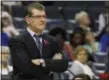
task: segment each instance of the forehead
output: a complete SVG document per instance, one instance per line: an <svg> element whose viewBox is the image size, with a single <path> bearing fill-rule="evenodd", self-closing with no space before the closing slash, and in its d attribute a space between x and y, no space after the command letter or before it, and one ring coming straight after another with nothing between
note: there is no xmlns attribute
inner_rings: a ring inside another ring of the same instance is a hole
<svg viewBox="0 0 109 80"><path fill-rule="evenodd" d="M32 8L32 15L45 15L45 10L39 10L34 8L33 10Z"/></svg>

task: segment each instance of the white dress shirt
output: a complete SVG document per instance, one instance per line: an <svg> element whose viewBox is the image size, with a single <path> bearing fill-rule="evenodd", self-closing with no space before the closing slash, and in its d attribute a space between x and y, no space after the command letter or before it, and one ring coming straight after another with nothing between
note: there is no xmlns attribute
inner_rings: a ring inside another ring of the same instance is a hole
<svg viewBox="0 0 109 80"><path fill-rule="evenodd" d="M35 32L28 28L27 29L27 30L34 40L36 44L36 38L34 36L35 33L37 35ZM40 63L42 63L42 67L45 67L45 63L44 59L40 59ZM40 42L42 43L42 38L40 38Z"/></svg>
<svg viewBox="0 0 109 80"><path fill-rule="evenodd" d="M27 30L30 34L36 43L36 40L34 36L34 34L38 35L36 33L31 30L32 29L27 28ZM42 43L42 38L40 38L40 42Z"/></svg>

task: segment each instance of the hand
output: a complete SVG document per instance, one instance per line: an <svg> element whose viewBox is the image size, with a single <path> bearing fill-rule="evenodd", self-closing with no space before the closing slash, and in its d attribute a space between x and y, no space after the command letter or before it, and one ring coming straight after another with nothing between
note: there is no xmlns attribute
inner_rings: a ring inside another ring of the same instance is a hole
<svg viewBox="0 0 109 80"><path fill-rule="evenodd" d="M33 59L32 62L33 63L38 66L41 65L40 59Z"/></svg>
<svg viewBox="0 0 109 80"><path fill-rule="evenodd" d="M62 54L60 53L58 53L54 55L53 59L55 60L62 59Z"/></svg>
<svg viewBox="0 0 109 80"><path fill-rule="evenodd" d="M87 32L86 37L86 39L90 42L88 43L93 43L94 41L94 37L92 33L91 32Z"/></svg>

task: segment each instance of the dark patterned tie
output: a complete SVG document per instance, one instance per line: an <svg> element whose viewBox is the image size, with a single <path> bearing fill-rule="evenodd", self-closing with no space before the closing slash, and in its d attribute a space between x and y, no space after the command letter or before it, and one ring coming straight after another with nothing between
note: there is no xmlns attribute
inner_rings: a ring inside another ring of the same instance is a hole
<svg viewBox="0 0 109 80"><path fill-rule="evenodd" d="M38 50L39 48L41 59L42 57L42 45L44 45L40 42L40 38L43 36L39 35L41 36L34 34L34 38L36 39L36 43Z"/></svg>

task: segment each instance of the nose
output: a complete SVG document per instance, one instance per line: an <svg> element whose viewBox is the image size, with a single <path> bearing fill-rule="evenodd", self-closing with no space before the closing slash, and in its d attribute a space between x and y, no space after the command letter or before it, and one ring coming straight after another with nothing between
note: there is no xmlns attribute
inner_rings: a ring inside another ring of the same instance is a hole
<svg viewBox="0 0 109 80"><path fill-rule="evenodd" d="M42 21L45 21L45 19L43 18L39 19Z"/></svg>
<svg viewBox="0 0 109 80"><path fill-rule="evenodd" d="M40 19L41 21L45 21L46 20L45 16L41 16Z"/></svg>

